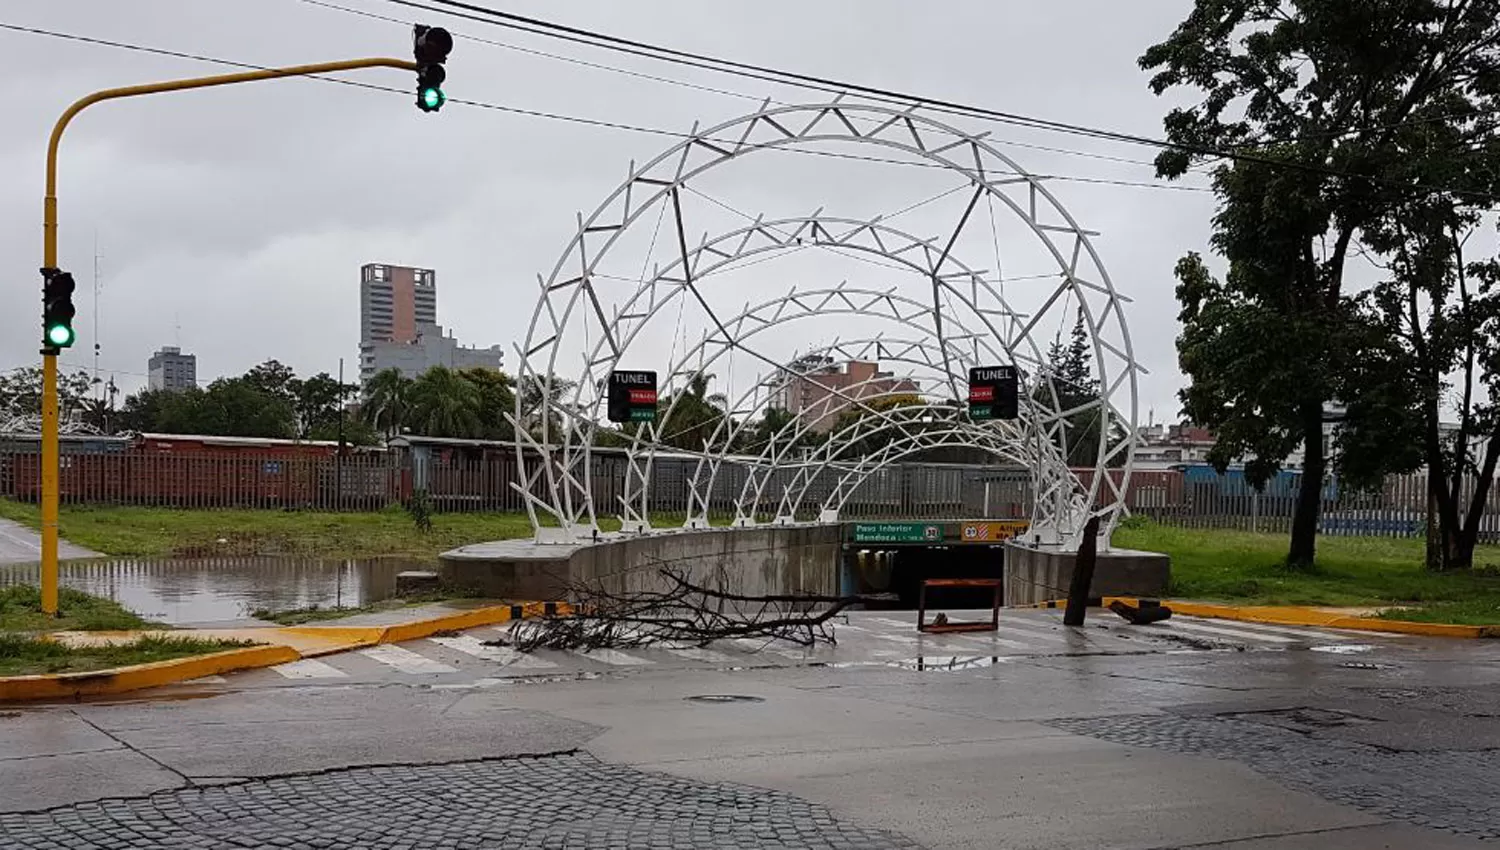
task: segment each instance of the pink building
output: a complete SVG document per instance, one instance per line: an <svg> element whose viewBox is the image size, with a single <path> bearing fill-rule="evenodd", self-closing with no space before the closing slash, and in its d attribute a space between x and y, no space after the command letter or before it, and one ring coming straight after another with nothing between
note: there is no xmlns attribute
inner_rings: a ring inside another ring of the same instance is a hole
<svg viewBox="0 0 1500 850"><path fill-rule="evenodd" d="M815 431L824 432L832 428L841 414L851 406L853 400L904 393L917 394L921 391L915 382L878 370L878 362L850 361L840 366L827 357L806 357L789 366L808 377L785 377L773 397L773 405L803 416Z"/></svg>

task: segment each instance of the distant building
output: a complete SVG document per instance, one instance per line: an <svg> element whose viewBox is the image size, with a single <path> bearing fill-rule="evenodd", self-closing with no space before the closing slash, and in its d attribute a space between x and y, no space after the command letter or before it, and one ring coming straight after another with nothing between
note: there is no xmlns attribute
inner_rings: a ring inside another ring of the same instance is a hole
<svg viewBox="0 0 1500 850"><path fill-rule="evenodd" d="M422 323L418 327L415 339L410 342L378 342L361 344L360 377L362 382L366 382L381 371L395 369L408 378L414 378L436 366L442 366L452 369L485 368L499 370L503 364L503 350L497 345L487 348L463 347L454 337L444 335L441 327L433 323Z"/></svg>
<svg viewBox="0 0 1500 850"><path fill-rule="evenodd" d="M177 346L160 348L148 361L148 387L152 390L180 391L197 386L195 354L183 354Z"/></svg>
<svg viewBox="0 0 1500 850"><path fill-rule="evenodd" d="M437 292L435 270L380 264L367 264L361 267L360 282L361 335L360 340L360 380L365 383L382 370L397 369L405 376L413 378L435 366L462 369L474 367L501 369L503 353L500 347L480 348L460 346L455 337L445 336L437 321Z"/></svg>
<svg viewBox="0 0 1500 850"><path fill-rule="evenodd" d="M367 264L361 267L360 299L361 319L361 344L388 342L414 342L422 324L437 324L437 298L435 270L379 264Z"/></svg>
<svg viewBox="0 0 1500 850"><path fill-rule="evenodd" d="M813 431L824 432L833 427L841 414L857 400L875 396L889 396L905 393L916 395L920 392L919 386L909 379L895 377L892 373L879 371L877 362L849 361L841 366L828 357L809 356L789 364L789 368L803 376L787 375L780 380L771 397L771 404L801 416Z"/></svg>

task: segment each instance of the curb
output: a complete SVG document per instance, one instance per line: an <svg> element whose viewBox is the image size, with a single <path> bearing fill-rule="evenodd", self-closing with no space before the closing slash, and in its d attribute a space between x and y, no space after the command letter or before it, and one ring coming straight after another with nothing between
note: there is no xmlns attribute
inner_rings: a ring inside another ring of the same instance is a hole
<svg viewBox="0 0 1500 850"><path fill-rule="evenodd" d="M303 653L303 657L318 657L376 644L394 643L428 637L441 632L456 631L536 617L570 616L574 610L568 603L546 602L531 602L500 606L489 606L421 620L384 626L320 626L310 625L278 628L274 631L324 638L341 642L333 646Z"/></svg>
<svg viewBox="0 0 1500 850"><path fill-rule="evenodd" d="M296 660L301 656L289 646L264 645L229 650L203 655L87 672L0 677L0 702L77 699L86 696L111 695L239 670L271 666Z"/></svg>
<svg viewBox="0 0 1500 850"><path fill-rule="evenodd" d="M112 695L235 671L274 666L307 657L316 657L373 645L418 639L447 631L455 631L535 617L570 616L574 608L567 603L533 602L480 608L406 623L371 627L306 626L270 628L262 630L273 640L276 632L322 637L339 642L332 646L302 653L290 646L274 643L151 663L86 672L0 677L0 703L48 700L72 700L88 696Z"/></svg>
<svg viewBox="0 0 1500 850"><path fill-rule="evenodd" d="M1303 606L1239 606L1119 597L1104 597L1088 599L1090 607L1107 606L1111 601L1119 600L1131 605L1158 603L1169 607L1176 613L1198 617L1294 626L1335 628L1349 630L1396 633L1423 636L1462 639L1500 638L1500 625L1479 626L1354 617ZM1045 608L1066 608L1066 600L1054 600L1022 607Z"/></svg>

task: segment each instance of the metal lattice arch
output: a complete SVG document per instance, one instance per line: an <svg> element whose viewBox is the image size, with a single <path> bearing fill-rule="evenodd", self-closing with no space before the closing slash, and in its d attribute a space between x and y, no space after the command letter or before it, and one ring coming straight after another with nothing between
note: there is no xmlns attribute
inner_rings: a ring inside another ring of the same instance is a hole
<svg viewBox="0 0 1500 850"><path fill-rule="evenodd" d="M596 535L600 513L620 512L627 531L649 531L651 461L671 420L670 404L656 424L641 428L630 442L626 497L620 505L595 505L592 489L595 438L604 417L604 381L613 369L654 367L629 360L634 347L659 332L669 307L696 302L710 316L712 328L666 370L662 392L672 395L725 352L753 353L767 367L756 386L799 373L786 362L755 353L747 342L766 327L843 313L874 315L918 336L892 339L897 362L913 354L950 399L963 399L969 365L1013 364L1023 376L1021 420L1010 423L973 423L954 404L950 421L912 431L898 407L827 443L829 453L868 435L869 429L895 429L898 436L873 455L838 465L839 485L817 512L827 522L859 481L903 457L941 445L967 445L1031 467L1037 494L1032 529L1038 542L1074 547L1089 516L1102 518L1103 542L1123 511L1134 446L1138 372L1122 303L1089 236L1044 184L984 139L912 109L837 100L831 103L769 107L691 134L642 166L632 165L625 181L585 218L549 275L537 277L542 291L518 355L518 380L548 402L539 415L518 391L515 419L522 492L539 542L571 542ZM823 143L859 144L896 152L967 182L968 204L949 235L923 239L875 217L806 216L761 218L689 244L681 200L691 183L730 162L779 147L800 151ZM702 296L718 273L745 268L749 258L811 249L866 254L931 282L931 301L844 284L773 298L725 319ZM967 263L953 250L980 201L1020 222L1056 268L1036 309L1016 309L977 263ZM1098 398L1066 410L1036 331L1074 305L1087 335ZM676 257L637 279L606 274L600 267L639 222L670 217ZM1092 475L1081 478L1068 469L1070 417L1093 408L1098 435ZM687 525L706 524L707 499L696 488L719 473L732 441L717 433L701 449ZM762 479L807 462L782 450L791 436L747 461ZM755 524L761 494L757 492L736 507L736 524ZM800 504L784 495L774 521L793 522ZM577 375L571 397L555 400L554 382ZM732 407L756 404L754 388ZM860 345L886 346L883 335L862 340ZM880 414L857 398L849 406Z"/></svg>

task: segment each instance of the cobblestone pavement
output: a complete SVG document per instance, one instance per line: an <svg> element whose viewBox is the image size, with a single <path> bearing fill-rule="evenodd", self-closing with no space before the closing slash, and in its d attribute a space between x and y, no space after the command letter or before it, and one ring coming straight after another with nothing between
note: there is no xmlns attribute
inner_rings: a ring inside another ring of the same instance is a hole
<svg viewBox="0 0 1500 850"><path fill-rule="evenodd" d="M1116 743L1238 761L1279 782L1388 818L1486 840L1500 839L1500 807L1495 806L1494 789L1500 785L1500 763L1489 749L1438 749L1404 750L1318 735L1319 730L1385 722L1324 708L1191 716L1163 714L1049 721L1054 727ZM1406 691L1402 695L1417 698L1419 691Z"/></svg>
<svg viewBox="0 0 1500 850"><path fill-rule="evenodd" d="M600 762L585 753L566 754L419 766L358 768L185 789L132 799L114 799L39 812L0 815L0 847L57 850L98 850L147 847L210 850L245 847L344 850L419 850L580 848L610 850L700 850L704 848L827 848L831 850L920 850L917 845L898 836L839 823L823 808L787 794L738 785L703 783Z"/></svg>

